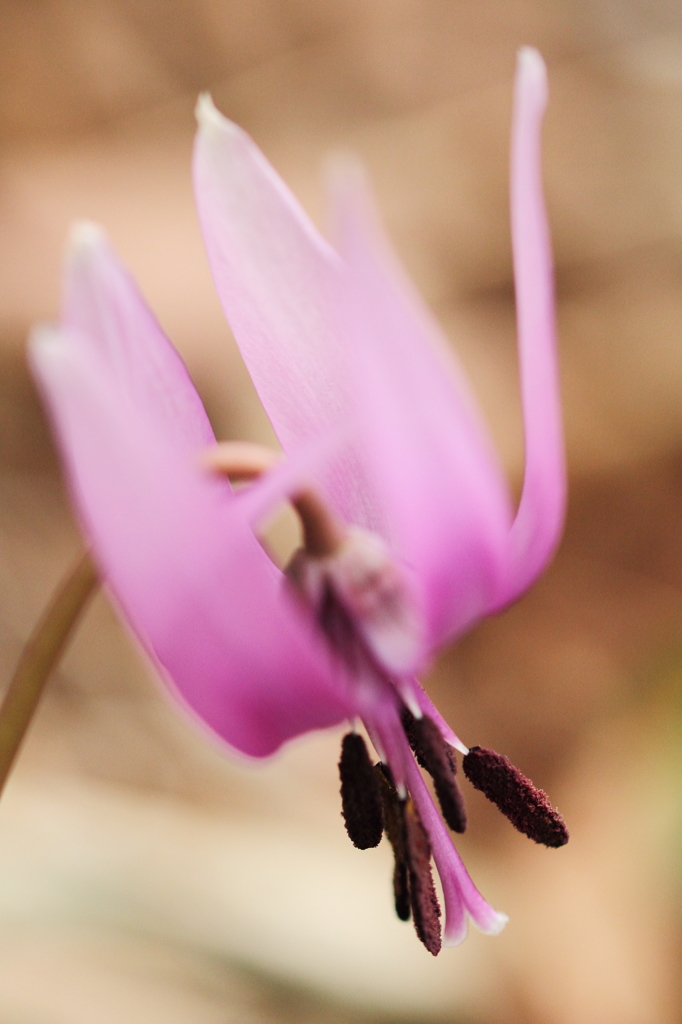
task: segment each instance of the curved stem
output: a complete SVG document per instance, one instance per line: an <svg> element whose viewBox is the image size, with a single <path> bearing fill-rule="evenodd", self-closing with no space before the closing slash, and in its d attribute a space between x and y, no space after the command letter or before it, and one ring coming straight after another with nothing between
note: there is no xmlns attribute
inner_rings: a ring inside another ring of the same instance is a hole
<svg viewBox="0 0 682 1024"><path fill-rule="evenodd" d="M40 619L22 653L0 709L0 794L3 789L51 672L62 654L80 614L98 585L98 573L87 551L79 559L63 581Z"/></svg>

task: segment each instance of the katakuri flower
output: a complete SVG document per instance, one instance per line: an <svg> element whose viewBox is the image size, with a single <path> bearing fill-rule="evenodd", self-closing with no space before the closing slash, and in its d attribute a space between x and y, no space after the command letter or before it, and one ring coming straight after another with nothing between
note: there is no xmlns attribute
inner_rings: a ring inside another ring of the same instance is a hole
<svg viewBox="0 0 682 1024"><path fill-rule="evenodd" d="M440 911L431 875L431 856L441 878L446 914L443 940L453 945L465 937L468 915L484 932L497 933L507 920L482 898L466 872L416 762L431 773L444 818L453 830L463 831L467 819L455 776L454 749L463 753L465 774L531 838L558 847L569 838L562 820L544 795L503 757L480 747L467 748L441 718L416 680L439 647L521 595L544 568L558 541L564 513L565 477L557 377L551 255L540 180L540 127L546 100L545 68L537 51L519 53L512 137L511 206L526 463L521 501L515 515L502 473L468 387L437 327L407 283L376 224L362 177L355 169L336 173L331 191L335 249L323 239L247 134L221 116L206 96L199 101L194 167L198 209L215 282L231 328L286 455L284 459L253 445L218 444L185 367L97 227L78 226L68 256L61 323L34 333L32 363L51 413L77 510L104 582L160 673L191 714L239 752L262 758L296 735L342 722L363 723L381 761L373 766L364 740L355 728L344 738L340 763L343 811L349 834L359 848L375 846L385 831L395 851L395 901L400 918L413 917L419 937L434 955L441 946ZM283 573L257 539L264 518L283 500L291 500L302 521L304 544Z"/></svg>

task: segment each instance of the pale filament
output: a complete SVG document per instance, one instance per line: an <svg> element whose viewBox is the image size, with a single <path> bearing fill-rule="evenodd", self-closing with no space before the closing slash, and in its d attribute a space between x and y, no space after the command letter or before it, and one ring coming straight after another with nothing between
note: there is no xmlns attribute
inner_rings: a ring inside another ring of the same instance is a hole
<svg viewBox="0 0 682 1024"><path fill-rule="evenodd" d="M335 554L342 545L347 535L347 529L334 515L319 495L310 488L304 488L291 496L291 502L299 517L303 530L304 549L312 558L322 558ZM284 458L281 454L262 445L248 442L228 441L218 444L202 453L201 461L204 466L227 477L232 482L242 482L256 479L279 463Z"/></svg>

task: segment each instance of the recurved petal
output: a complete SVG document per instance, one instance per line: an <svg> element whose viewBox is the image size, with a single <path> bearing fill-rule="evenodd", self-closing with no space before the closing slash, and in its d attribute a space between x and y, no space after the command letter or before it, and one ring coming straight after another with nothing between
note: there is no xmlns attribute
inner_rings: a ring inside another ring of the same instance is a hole
<svg viewBox="0 0 682 1024"><path fill-rule="evenodd" d="M360 427L358 445L368 465L374 500L379 502L392 546L411 573L428 630L426 649L432 649L460 632L487 610L500 585L499 575L512 517L506 487L483 423L465 381L435 323L404 276L378 229L361 172L349 165L336 173L332 195L335 205L338 249L345 266L338 305Z"/></svg>
<svg viewBox="0 0 682 1024"><path fill-rule="evenodd" d="M339 269L338 258L248 135L218 112L208 96L201 97L197 109L199 125L194 154L194 180L196 200L211 269L223 308L262 402L285 451L341 422L347 424L349 402L344 382L343 357L330 315L330 298ZM339 514L348 521L372 525L361 485L361 469L347 449L343 456L331 462L322 480L318 481Z"/></svg>
<svg viewBox="0 0 682 1024"><path fill-rule="evenodd" d="M504 605L521 594L543 570L557 545L563 525L566 499L566 475L558 377L552 255L541 181L541 126L547 98L546 69L537 50L525 47L519 53L516 79L511 164L511 194L512 232L526 463L522 494L517 515L511 530L507 572L498 605Z"/></svg>
<svg viewBox="0 0 682 1024"><path fill-rule="evenodd" d="M149 414L156 416L171 439L183 449L198 450L216 441L204 408L183 362L164 334L128 272L121 264L101 228L91 222L80 222L73 226L67 249L64 277L62 320L87 345L95 346L101 359L133 403L146 407Z"/></svg>
<svg viewBox="0 0 682 1024"><path fill-rule="evenodd" d="M265 756L292 736L337 722L350 713L342 670L331 663L306 618L286 593L283 577L261 549L226 481L211 478L191 456L180 454L154 414L133 400L95 343L89 347L67 330L45 330L35 335L31 347L34 370L46 395L65 462L73 497L102 573L132 628L186 706L221 738L248 755Z"/></svg>

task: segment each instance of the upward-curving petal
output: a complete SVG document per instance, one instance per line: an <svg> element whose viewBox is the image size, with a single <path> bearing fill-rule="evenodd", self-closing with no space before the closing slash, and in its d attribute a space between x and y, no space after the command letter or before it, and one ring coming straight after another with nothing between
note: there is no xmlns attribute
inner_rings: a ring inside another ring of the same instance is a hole
<svg viewBox="0 0 682 1024"><path fill-rule="evenodd" d="M518 57L512 136L511 178L512 234L525 446L525 473L521 500L511 532L505 579L497 605L502 606L522 594L545 567L558 542L563 525L566 499L566 476L558 375L552 255L541 181L540 131L547 98L546 70L540 54L535 49L523 48Z"/></svg>
<svg viewBox="0 0 682 1024"><path fill-rule="evenodd" d="M355 188L342 188L339 206L343 263L322 238L251 140L204 99L200 104L194 168L197 202L215 282L229 321L262 400L285 448L341 420L356 427L355 443L349 443L322 484L344 519L379 530L390 538L407 567L426 628L414 663L402 666L406 672L421 666L427 651L460 632L487 609L500 587L499 572L511 518L504 483L473 401L429 317L393 265L366 214L366 196Z"/></svg>
<svg viewBox="0 0 682 1024"><path fill-rule="evenodd" d="M35 371L47 397L66 465L73 495L100 568L132 628L189 708L226 742L249 755L264 757L292 736L337 722L350 713L342 671L331 664L309 621L284 591L285 581L259 545L226 481L212 479L193 461L179 457L158 425L113 382L106 363L66 331L45 329L33 339L32 356Z"/></svg>
<svg viewBox="0 0 682 1024"><path fill-rule="evenodd" d="M400 270L378 228L360 172L348 166L336 176L334 193L339 252L345 268L338 305L360 429L359 444L370 469L369 473L394 550L412 572L428 630L425 647L432 649L457 635L488 609L500 583L499 575L511 520L507 489L481 417L463 377L438 328Z"/></svg>
<svg viewBox="0 0 682 1024"><path fill-rule="evenodd" d="M201 97L197 109L199 125L194 154L195 195L207 251L218 295L260 398L287 454L299 443L342 423L347 426L349 403L343 368L344 360L330 315L330 299L339 270L339 259L314 226L289 190L246 133L219 113L208 96ZM319 484L344 520L368 526L375 525L362 480L362 467L348 446L342 456L331 461Z"/></svg>
<svg viewBox="0 0 682 1024"><path fill-rule="evenodd" d="M73 226L68 246L64 278L62 318L64 324L74 330L74 337L87 338L90 345L95 346L110 372L133 400L157 417L180 450L195 451L216 442L205 410L182 360L163 332L139 292L136 284L118 259L102 229L90 222L80 222Z"/></svg>
<svg viewBox="0 0 682 1024"><path fill-rule="evenodd" d="M307 472L317 455L309 448L255 487L248 500L236 500L227 480L216 479L200 466L199 451L214 439L203 408L184 366L101 235L92 233L76 247L67 273L66 326L38 331L31 345L33 367L47 399L62 450L74 499L101 571L136 634L189 707L225 741L254 757L268 754L291 736L336 722L352 713L342 667L332 663L321 637L288 592L286 582L253 535L251 520L279 502L296 483L296 471ZM324 436L316 444L324 451Z"/></svg>

